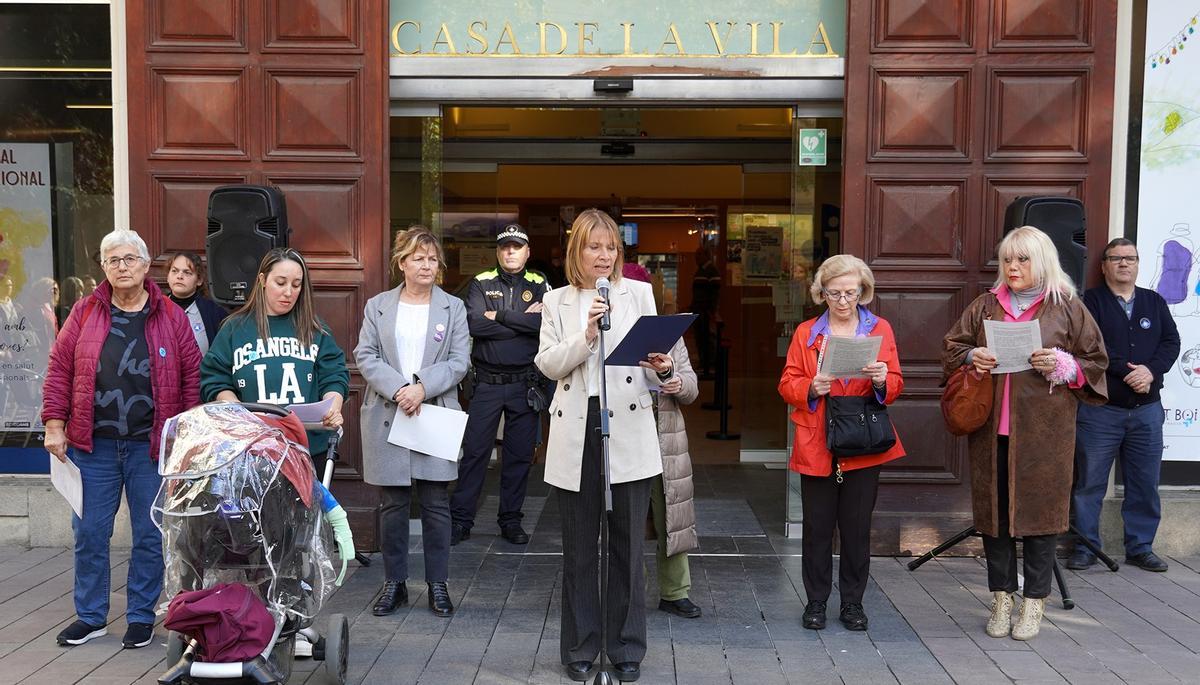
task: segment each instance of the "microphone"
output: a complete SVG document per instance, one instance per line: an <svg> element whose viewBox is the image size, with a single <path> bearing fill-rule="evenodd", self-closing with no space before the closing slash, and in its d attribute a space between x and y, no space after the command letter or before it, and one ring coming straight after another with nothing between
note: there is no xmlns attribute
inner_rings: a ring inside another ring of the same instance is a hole
<svg viewBox="0 0 1200 685"><path fill-rule="evenodd" d="M609 304L610 281L605 277L601 277L596 280L596 285L599 295L603 298L606 305ZM606 311L600 320L598 326L599 330L607 331L611 329L610 311Z"/></svg>

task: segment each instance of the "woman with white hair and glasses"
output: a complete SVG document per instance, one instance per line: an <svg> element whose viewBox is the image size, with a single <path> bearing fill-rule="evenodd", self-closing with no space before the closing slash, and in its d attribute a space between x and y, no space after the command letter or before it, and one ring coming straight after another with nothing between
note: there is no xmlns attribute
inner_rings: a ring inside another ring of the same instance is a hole
<svg viewBox="0 0 1200 685"><path fill-rule="evenodd" d="M944 338L942 362L946 378L964 367L980 377L998 366L995 352L988 348L983 321L1039 323L1042 347L1030 356L1031 369L995 376L991 414L982 426L968 436L974 525L983 535L989 588L994 595L986 633L993 638L1033 639L1039 632L1045 599L1050 593L1058 534L1067 530L1073 470L1076 412L1079 402L1102 405L1108 396L1105 375L1108 359L1099 329L1062 268L1052 240L1039 229L1026 225L1007 234L997 249L1000 265L995 285L972 302ZM1018 576L1015 538L1023 541L1024 597L1016 625L1011 621Z"/></svg>
<svg viewBox="0 0 1200 685"><path fill-rule="evenodd" d="M793 335L778 390L791 409L795 432L789 468L800 474L803 512L802 575L807 601L801 625L816 631L826 626L826 605L832 584L832 545L835 526L840 532L841 547L839 568L840 620L848 630L865 631L869 624L862 603L869 573L871 524L881 465L906 455L899 439L882 451L850 457L835 456L828 447L826 420L832 406L865 397L881 405L892 404L904 387L893 331L889 323L866 308L873 299L875 280L865 262L851 255L836 255L826 260L817 271L810 289L815 302L827 304L825 313L800 325ZM817 370L829 337L882 337L877 360L863 368L860 378L837 378Z"/></svg>
<svg viewBox="0 0 1200 685"><path fill-rule="evenodd" d="M44 391L42 416L46 429L45 448L63 463L69 458L80 470L83 482L83 518L74 515L74 600L77 620L58 634L59 645L78 645L106 634L110 594L109 544L122 490L129 508L133 545L128 566L125 648L145 647L152 641L155 608L163 583L162 537L150 518L150 508L161 483L156 466L159 437L165 420L199 403L200 354L186 315L163 295L158 286L146 277L151 260L145 243L134 231L118 230L103 237L99 257L107 280L74 305L51 349Z"/></svg>

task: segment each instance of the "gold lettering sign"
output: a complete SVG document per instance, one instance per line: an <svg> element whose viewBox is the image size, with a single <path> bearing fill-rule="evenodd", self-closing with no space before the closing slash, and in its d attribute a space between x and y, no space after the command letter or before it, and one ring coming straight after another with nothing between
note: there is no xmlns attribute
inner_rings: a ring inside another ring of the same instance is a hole
<svg viewBox="0 0 1200 685"><path fill-rule="evenodd" d="M631 21L607 23L596 21L574 21L575 32L568 31L563 24L547 19L525 24L523 36L530 39L536 32L537 52L523 52L512 23L476 19L464 24L428 21L424 30L420 21L404 20L394 23L390 32L392 56L487 57L575 57L592 58L615 57L729 58L748 57L779 59L806 58L837 58L824 23L819 21L807 42L796 34L807 29L790 28L785 21L753 21L715 20L691 23L671 22L657 26L640 26ZM770 26L770 52L760 51L760 29ZM457 50L454 34L468 38L462 51ZM614 44L619 35L624 50L616 53Z"/></svg>
<svg viewBox="0 0 1200 685"><path fill-rule="evenodd" d="M486 54L488 50L489 44L486 34L478 32L480 31L487 32L487 21L476 21L471 23L468 29L468 35L469 39L476 42L479 46L479 51L473 51L468 47L467 54ZM479 31L475 27L479 27Z"/></svg>
<svg viewBox="0 0 1200 685"><path fill-rule="evenodd" d="M726 22L728 28L723 39L719 34L717 26L717 22L710 21L705 23L709 27L713 40L718 55L725 56L725 46L737 24L736 22Z"/></svg>
<svg viewBox="0 0 1200 685"><path fill-rule="evenodd" d="M540 42L540 55L560 55L565 52L567 45L567 35L565 29L557 23L543 21L538 23ZM559 46L556 51L552 52L547 50L547 26L552 26L558 33Z"/></svg>
<svg viewBox="0 0 1200 685"><path fill-rule="evenodd" d="M506 44L510 46L510 54L518 55L522 54L513 32L513 30L509 22L505 22L504 27L501 33L493 54L500 54L501 47Z"/></svg>

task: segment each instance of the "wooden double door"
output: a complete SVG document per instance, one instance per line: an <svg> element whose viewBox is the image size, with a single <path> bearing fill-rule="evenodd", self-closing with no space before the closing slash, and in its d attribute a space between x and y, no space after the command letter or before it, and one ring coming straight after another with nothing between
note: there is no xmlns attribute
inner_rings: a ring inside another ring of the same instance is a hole
<svg viewBox="0 0 1200 685"><path fill-rule="evenodd" d="M292 243L308 260L317 310L348 357L353 378L344 414L347 429L333 490L349 514L359 548L375 549L378 501L376 489L362 483L357 414L364 386L352 358L365 301L387 285L388 189L387 0L131 0L126 4L129 112L131 225L146 239L161 279L162 256L179 248L204 252L208 193L218 185L247 183L274 185L285 191Z"/></svg>
<svg viewBox="0 0 1200 685"><path fill-rule="evenodd" d="M922 552L952 532L970 526L970 497L965 438L954 438L942 428L939 403L941 338L967 305L996 280L995 247L1003 235L1005 209L1014 198L1025 195L1073 196L1083 200L1087 210L1089 255L1098 255L1108 236L1116 14L1116 0L850 0L846 80L844 201L842 231L844 251L863 257L877 278L876 310L894 326L906 380L905 394L891 412L909 455L884 469L875 522L874 549L878 553Z"/></svg>

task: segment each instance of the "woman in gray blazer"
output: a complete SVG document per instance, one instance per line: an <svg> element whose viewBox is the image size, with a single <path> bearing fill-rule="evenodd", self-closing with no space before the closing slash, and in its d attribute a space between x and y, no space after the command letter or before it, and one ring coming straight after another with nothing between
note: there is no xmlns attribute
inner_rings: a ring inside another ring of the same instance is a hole
<svg viewBox="0 0 1200 685"><path fill-rule="evenodd" d="M397 408L409 416L418 415L424 402L460 410L456 388L468 369L469 344L464 302L445 293L439 286L446 262L440 241L427 228L416 226L397 234L392 252L393 265L402 272L402 285L371 298L366 305L355 358L367 385L361 412L361 428L364 481L382 487L381 544L386 579L372 610L375 616L389 615L408 602L407 593L410 497L415 486L421 506L425 573L430 608L435 615L449 617L454 611L447 586L451 520L447 487L457 476L457 463L393 445L387 439Z"/></svg>

